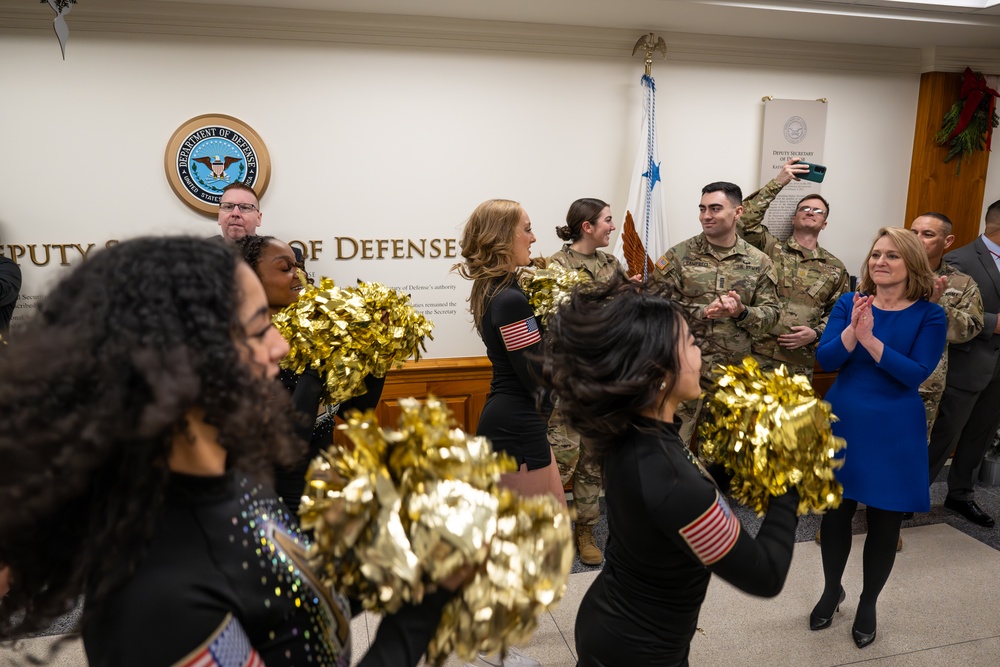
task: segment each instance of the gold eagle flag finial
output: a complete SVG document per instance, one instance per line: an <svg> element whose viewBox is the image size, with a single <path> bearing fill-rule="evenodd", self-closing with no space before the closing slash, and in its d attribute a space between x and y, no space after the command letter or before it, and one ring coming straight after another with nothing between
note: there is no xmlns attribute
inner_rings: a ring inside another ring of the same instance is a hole
<svg viewBox="0 0 1000 667"><path fill-rule="evenodd" d="M633 49L632 55L635 56L640 50L644 50L645 64L645 73L647 76L651 75L651 68L653 61L653 54L658 52L665 60L667 53L667 49L665 41L662 37L657 38L654 33L651 32L640 37L636 43Z"/></svg>

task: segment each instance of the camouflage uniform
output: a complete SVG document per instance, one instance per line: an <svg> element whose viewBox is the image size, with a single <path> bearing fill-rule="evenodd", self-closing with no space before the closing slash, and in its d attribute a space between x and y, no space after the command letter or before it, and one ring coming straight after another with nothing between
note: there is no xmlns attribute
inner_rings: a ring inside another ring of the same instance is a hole
<svg viewBox="0 0 1000 667"><path fill-rule="evenodd" d="M564 487L571 479L577 525L595 525L599 517L599 496L601 485L601 471L593 466L577 465L581 457L581 437L565 421L557 406L553 411L548 424L548 438L554 452ZM626 275L625 271L616 258L599 250L593 255L585 255L571 249L568 243L548 260L571 269L582 269L594 280L604 280L616 274Z"/></svg>
<svg viewBox="0 0 1000 667"><path fill-rule="evenodd" d="M723 249L712 246L702 233L666 251L656 262L653 278L667 287L676 300L693 311L689 315L698 321L698 333L705 345L702 356L701 383L704 390L710 389L713 383L712 368L718 364L734 364L751 354L751 335L758 335L773 328L780 312L776 289L776 276L772 262L766 255L738 237L733 248ZM738 293L746 309L744 318L740 322L735 318L708 319L703 316L704 308L731 290ZM675 414L682 419L681 436L685 442L690 442L701 404L700 400L682 403Z"/></svg>
<svg viewBox="0 0 1000 667"><path fill-rule="evenodd" d="M784 186L772 179L765 187L744 200L744 211L737 223L738 232L747 242L767 254L773 262L777 276L777 291L782 310L775 328L760 335L754 335L752 342L753 353L763 369L773 369L784 363L792 373L802 374L812 380L815 363L815 349L824 330L830 313L839 297L849 289L849 273L841 261L820 246L813 250L802 247L791 235L784 243L772 235L762 223L766 210ZM790 332L792 326L809 326L817 332L816 342L793 350L780 346L777 335Z"/></svg>
<svg viewBox="0 0 1000 667"><path fill-rule="evenodd" d="M946 345L941 358L934 371L919 387L919 392L925 406L928 430L928 440L936 417L939 403L945 388L947 371L948 351L947 344L967 342L979 334L984 325L984 309L980 292L975 280L942 260L939 267L935 272L936 276L948 276L948 285L938 302L945 310L948 323Z"/></svg>

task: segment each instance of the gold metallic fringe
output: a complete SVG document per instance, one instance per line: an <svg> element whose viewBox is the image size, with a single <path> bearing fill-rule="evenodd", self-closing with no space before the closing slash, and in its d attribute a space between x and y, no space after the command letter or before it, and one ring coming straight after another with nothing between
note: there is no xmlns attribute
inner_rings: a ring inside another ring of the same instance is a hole
<svg viewBox="0 0 1000 667"><path fill-rule="evenodd" d="M731 485L731 495L761 515L766 511L770 497L782 495L794 486L799 494L798 515L804 515L811 511L821 513L840 505L843 487L835 480L834 471L844 463L833 456L845 446L844 439L832 435L830 423L837 418L831 413L830 405L816 396L808 379L801 375L790 376L783 365L777 371L762 372L755 360L747 356L739 366L720 366L713 371L718 377L716 388L705 396L698 433L702 457L721 463L734 474Z"/></svg>
<svg viewBox="0 0 1000 667"><path fill-rule="evenodd" d="M534 631L538 615L551 608L564 593L573 558L570 520L561 503L549 496L522 498L496 485L502 473L516 471L514 460L503 454L494 454L487 439L469 436L456 427L446 405L430 397L424 406L414 399L402 399L397 431L380 428L372 412L348 414L344 430L354 447L332 447L311 463L300 513L303 527L314 531L315 539L309 559L324 582L360 599L366 608L392 613L406 602L418 603L439 582L463 566L475 567L475 575L446 606L436 634L428 648L428 660L440 665L452 651L471 662L478 651L494 652L527 640Z"/></svg>
<svg viewBox="0 0 1000 667"><path fill-rule="evenodd" d="M319 286L306 285L296 302L274 315L273 322L290 346L290 351L280 365L299 373L310 367L319 371L325 387L323 401L329 404L336 404L365 393L364 378L370 374L383 378L391 367L411 357L417 359L425 346L424 338L432 338L433 323L412 307L409 295L398 292L378 283L359 282L354 288L337 288L330 278L321 278Z"/></svg>
<svg viewBox="0 0 1000 667"><path fill-rule="evenodd" d="M524 291L535 314L540 319L543 326L547 323L548 318L558 307L562 303L568 299L571 291L577 285L590 282L589 278L583 270L571 270L556 262L548 262L544 268L522 271L518 279L520 287Z"/></svg>

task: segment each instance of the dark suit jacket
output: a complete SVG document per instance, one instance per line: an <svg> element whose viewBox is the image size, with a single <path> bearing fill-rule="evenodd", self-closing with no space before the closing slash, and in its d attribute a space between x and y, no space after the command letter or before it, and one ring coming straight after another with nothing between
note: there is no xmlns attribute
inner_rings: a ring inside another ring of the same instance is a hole
<svg viewBox="0 0 1000 667"><path fill-rule="evenodd" d="M15 262L5 257L0 257L0 333L5 332L9 325L19 294L22 278L20 269Z"/></svg>
<svg viewBox="0 0 1000 667"><path fill-rule="evenodd" d="M981 391L989 383L1000 360L1000 335L994 334L1000 310L1000 274L992 255L980 236L972 242L943 256L945 261L972 277L979 286L984 308L984 327L978 335L966 343L949 345L947 384L968 391Z"/></svg>

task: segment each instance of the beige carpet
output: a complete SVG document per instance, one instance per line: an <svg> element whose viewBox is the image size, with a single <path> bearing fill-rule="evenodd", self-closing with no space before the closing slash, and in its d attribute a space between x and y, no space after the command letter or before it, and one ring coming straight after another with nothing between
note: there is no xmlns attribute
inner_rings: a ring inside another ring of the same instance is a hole
<svg viewBox="0 0 1000 667"><path fill-rule="evenodd" d="M1000 553L945 524L903 529L904 551L898 555L894 570L880 601L878 639L863 651L856 648L849 635L861 583L861 555L864 536L856 536L844 583L848 598L830 629L810 633L806 619L821 590L820 549L813 543L797 543L792 567L784 592L772 601L744 595L719 579L714 579L700 617L700 631L692 642L692 666L802 667L863 664L876 667L971 667L1000 665ZM556 611L543 617L534 639L522 649L548 667L569 667L575 664L573 629L577 605L596 573L572 574L568 593ZM0 666L14 665L25 650L42 657L54 638L23 641L19 651L0 646ZM377 616L359 616L352 625L356 657L362 655L377 628ZM56 667L87 667L79 643L75 641L46 664ZM456 667L461 664L452 657L446 665Z"/></svg>

